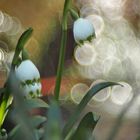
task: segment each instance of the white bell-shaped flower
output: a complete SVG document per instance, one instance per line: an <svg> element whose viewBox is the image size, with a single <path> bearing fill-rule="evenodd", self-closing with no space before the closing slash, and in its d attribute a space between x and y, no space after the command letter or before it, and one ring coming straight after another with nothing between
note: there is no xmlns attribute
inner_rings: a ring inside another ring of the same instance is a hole
<svg viewBox="0 0 140 140"><path fill-rule="evenodd" d="M74 32L74 38L77 43L81 43L85 41L90 40L95 36L95 32L93 24L87 19L81 18L77 19L74 23L73 34Z"/></svg>
<svg viewBox="0 0 140 140"><path fill-rule="evenodd" d="M26 98L31 98L40 97L41 95L41 87L42 89L41 83L32 83L34 84L26 85L22 86L21 89L21 90L23 94Z"/></svg>
<svg viewBox="0 0 140 140"><path fill-rule="evenodd" d="M22 62L21 63L15 70L15 75L18 80L19 80L20 84L20 89L24 96L24 97L29 98L33 98L42 96L41 95L41 90L40 75L38 70L34 64L29 60L26 60Z"/></svg>
<svg viewBox="0 0 140 140"><path fill-rule="evenodd" d="M40 75L38 70L34 64L29 60L27 60L23 61L15 70L15 73L17 78L20 82L24 82L30 80L36 80L40 79Z"/></svg>

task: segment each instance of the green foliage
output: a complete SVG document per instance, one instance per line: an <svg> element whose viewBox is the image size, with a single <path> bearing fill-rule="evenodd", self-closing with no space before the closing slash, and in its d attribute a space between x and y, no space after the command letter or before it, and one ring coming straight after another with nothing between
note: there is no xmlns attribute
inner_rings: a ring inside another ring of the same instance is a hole
<svg viewBox="0 0 140 140"><path fill-rule="evenodd" d="M35 98L31 99L27 99L24 101L26 105L27 105L29 110L35 108L48 108L49 106L47 103L42 100L38 98Z"/></svg>
<svg viewBox="0 0 140 140"><path fill-rule="evenodd" d="M91 112L87 113L82 119L78 125L77 126L77 121L79 120L81 112L82 112L87 104L94 95L101 90L107 87L112 86L117 84L115 83L109 82L105 82L96 85L90 89L75 110L73 115L71 116L66 124L62 121L59 103L54 100L52 101L51 102L50 106L40 99L36 99L24 100L21 94L19 94L20 91L18 87L18 84L14 86L13 93L14 98L15 96L15 114L14 118L17 125L8 135L8 136L7 140L18 140L22 138L24 138L24 140L77 140L75 139L82 140L92 140L94 139L92 133L99 119L100 118ZM46 108L47 113L48 111L46 118L45 116L37 115L29 115L29 112L36 108L40 108L41 107ZM13 81L12 83L16 82L12 80Z"/></svg>
<svg viewBox="0 0 140 140"><path fill-rule="evenodd" d="M135 140L140 140L140 135L139 137Z"/></svg>
<svg viewBox="0 0 140 140"><path fill-rule="evenodd" d="M62 139L61 132L62 127L61 118L60 110L58 105L57 102L53 101L52 102L49 109L47 117L47 123L45 128L45 132L46 132L44 136L43 140L60 140Z"/></svg>
<svg viewBox="0 0 140 140"><path fill-rule="evenodd" d="M34 29L30 28L26 30L21 36L18 41L17 46L15 52L14 59L13 57L12 65L16 66L15 65L18 63L17 59L18 61L19 55L20 54L23 49L24 51L24 46L30 37L31 37L33 30Z"/></svg>
<svg viewBox="0 0 140 140"><path fill-rule="evenodd" d="M82 112L92 97L98 93L99 91L111 86L118 85L117 83L111 82L104 82L96 85L91 88L84 97L80 103L76 108L73 113L70 117L67 122L62 121L61 115L60 106L58 102L59 98L59 94L64 63L67 35L67 18L69 11L74 18L78 18L79 16L71 7L71 0L65 0L63 15L62 24L62 34L59 63L57 74L55 90L55 100L52 100L50 105L40 99L26 99L22 96L22 92L20 88L20 84L15 75L15 66L20 64L21 61L28 59L28 55L24 47L25 43L28 41L33 31L31 27L23 33L20 38L17 45L12 63L12 65L9 76L4 86L4 88L0 89L0 96L2 96L1 100L0 113L0 140L57 140L94 140L92 133L99 119L96 115L91 112L87 113L81 120L79 124L78 123ZM2 128L3 121L4 121L10 106L14 97L14 116L11 115L11 119L15 124L14 128L7 134L6 130ZM47 112L47 116L37 115L31 115L34 110L42 108ZM25 81L29 83L32 81ZM22 57L19 56L22 54Z"/></svg>
<svg viewBox="0 0 140 140"><path fill-rule="evenodd" d="M30 58L29 57L27 50L24 48L22 52L22 60L26 60Z"/></svg>
<svg viewBox="0 0 140 140"><path fill-rule="evenodd" d="M89 90L80 103L77 107L75 111L70 119L65 126L63 133L63 134L65 138L68 133L69 133L73 126L76 122L80 116L81 113L88 103L93 96L95 95L101 90L110 86L117 85L119 84L112 82L104 82L99 84L98 84L94 86Z"/></svg>
<svg viewBox="0 0 140 140"><path fill-rule="evenodd" d="M70 10L70 14L73 20L77 20L80 16L78 14L75 10L71 8Z"/></svg>
<svg viewBox="0 0 140 140"><path fill-rule="evenodd" d="M86 114L81 121L75 132L71 138L69 139L72 140L93 140L93 136L92 134L95 127L99 119L99 117L95 117L97 116L91 112L90 112Z"/></svg>

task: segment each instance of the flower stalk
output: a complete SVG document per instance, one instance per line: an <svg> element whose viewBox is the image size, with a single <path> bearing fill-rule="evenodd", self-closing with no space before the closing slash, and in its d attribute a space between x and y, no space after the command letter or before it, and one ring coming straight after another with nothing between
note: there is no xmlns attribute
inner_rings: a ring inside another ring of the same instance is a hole
<svg viewBox="0 0 140 140"><path fill-rule="evenodd" d="M58 101L59 99L60 89L62 77L63 70L65 57L66 46L67 38L67 21L68 13L70 8L71 2L71 0L65 0L65 2L63 12L62 27L61 26L62 30L61 44L60 48L59 59L57 71L56 81L55 85L54 94L56 100Z"/></svg>

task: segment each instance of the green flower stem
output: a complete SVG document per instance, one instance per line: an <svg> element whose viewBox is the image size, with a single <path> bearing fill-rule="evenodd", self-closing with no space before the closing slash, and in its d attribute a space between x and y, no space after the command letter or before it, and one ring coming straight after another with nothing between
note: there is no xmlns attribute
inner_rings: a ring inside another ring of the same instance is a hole
<svg viewBox="0 0 140 140"><path fill-rule="evenodd" d="M66 48L67 36L67 19L70 6L71 2L71 0L65 0L65 2L63 12L62 27L62 33L61 44L60 48L59 61L58 66L56 79L55 88L54 92L55 98L58 102L59 99L59 96L61 83L63 70L64 65L65 53Z"/></svg>

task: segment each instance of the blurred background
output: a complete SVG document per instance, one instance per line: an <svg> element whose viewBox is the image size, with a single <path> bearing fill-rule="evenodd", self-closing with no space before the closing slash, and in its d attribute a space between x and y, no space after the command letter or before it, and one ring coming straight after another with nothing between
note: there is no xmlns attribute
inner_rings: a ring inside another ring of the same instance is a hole
<svg viewBox="0 0 140 140"><path fill-rule="evenodd" d="M29 52L31 60L36 64L41 74L41 78L43 87L42 91L44 95L52 94L54 86L57 68L61 35L61 22L64 0L40 0L42 1L34 0L0 0L0 77L0 85L2 86L6 77L6 66L4 63L10 64L18 39L24 30L31 26L34 30L33 36L27 44L26 48ZM131 61L135 62L134 66L139 65L139 54L135 53L139 47L140 25L140 18L139 20L140 12L140 4L139 0L109 0L105 2L104 0L76 0L73 1L82 17L86 18L92 21L95 26L95 28L97 39L91 43L98 47L103 45L103 50L98 50L104 55L114 56L114 43L119 49L119 54L117 51L117 61L115 66L111 65L113 71L109 71L114 77L121 78L118 82L122 81L124 75L127 77L124 73L120 73L125 69L117 69L122 67L119 64L123 62L129 64L125 59L129 56L131 51L133 57L130 57ZM104 77L100 75L100 70L105 68L99 67L98 71L98 65L94 66L86 66L80 65L84 57L84 53L80 59L74 53L76 45L74 41L72 27L73 23L71 18L69 18L68 38L64 74L61 89L61 99L66 105L69 100L72 106L78 104L82 97L91 85L98 83L97 79L107 80L111 77ZM132 94L131 83L126 84L127 80L125 79L123 84L126 86L126 90L118 89L114 89L115 94L111 94L108 89L91 101L85 112L89 111L94 111L102 117L94 133L97 140L106 140L120 113L127 104L125 104L126 99L131 100ZM129 111L123 120L123 124L120 129L115 140L135 140L140 132L139 112L140 110L140 98L135 102L137 102ZM104 45L111 47L111 51L105 51ZM126 67L130 72L128 75L132 74L130 69ZM107 58L106 64L110 62ZM137 48L133 53L133 48ZM117 92L125 93L122 95ZM134 71L134 74L140 70ZM92 69L97 69L96 72Z"/></svg>

